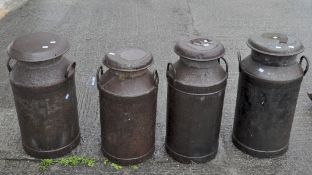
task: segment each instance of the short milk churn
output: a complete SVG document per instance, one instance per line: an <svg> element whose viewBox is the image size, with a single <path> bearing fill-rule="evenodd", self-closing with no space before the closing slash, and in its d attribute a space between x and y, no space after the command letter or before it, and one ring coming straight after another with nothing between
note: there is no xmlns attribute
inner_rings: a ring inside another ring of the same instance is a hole
<svg viewBox="0 0 312 175"><path fill-rule="evenodd" d="M234 126L232 140L236 147L246 153L256 157L263 158L275 157L281 155L287 151L289 142L291 128L295 112L298 95L303 77L308 70L309 63L306 57L302 56L298 63L296 60L298 54L303 52L304 48L301 42L295 36L276 33L266 33L253 36L248 39L247 44L251 49L251 54L242 60L239 54L239 71L240 69ZM304 70L302 67L303 60L306 61Z"/></svg>
<svg viewBox="0 0 312 175"><path fill-rule="evenodd" d="M173 64L169 63L167 67L168 94L167 103L167 118L166 147L167 153L176 160L183 163L189 163L194 162L201 163L206 162L212 159L216 156L218 148L218 143L222 113L224 97L228 74L228 68L226 60L223 57L225 53L224 46L219 42L208 37L202 37L193 39L180 41L175 45L174 52L181 57L177 62ZM220 60L224 61L226 65L225 71L220 64Z"/></svg>
<svg viewBox="0 0 312 175"><path fill-rule="evenodd" d="M123 165L128 165L140 163L147 159L151 158L154 152L155 136L155 125L157 100L158 80L159 82L157 71L152 72L148 69L154 61L151 53L138 48L125 48L115 51L106 54L103 60L103 64L109 69L104 73L101 66L97 73L97 78L100 100L101 140L102 138L102 153L111 161Z"/></svg>
<svg viewBox="0 0 312 175"><path fill-rule="evenodd" d="M9 58L7 63L7 67L9 71L10 82L14 96L15 104L18 117L22 141L24 150L31 156L39 158L53 158L61 156L68 153L78 145L80 141L80 136L78 118L76 93L75 90L75 62L71 62L62 55L69 50L69 43L64 39L57 35L43 32L39 32L26 35L18 38L9 45L8 50L8 54Z"/></svg>

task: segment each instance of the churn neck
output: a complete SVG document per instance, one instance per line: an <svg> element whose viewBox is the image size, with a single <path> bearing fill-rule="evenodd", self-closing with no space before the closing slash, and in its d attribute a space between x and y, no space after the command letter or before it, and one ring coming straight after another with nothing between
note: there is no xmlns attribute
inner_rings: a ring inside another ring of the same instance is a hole
<svg viewBox="0 0 312 175"><path fill-rule="evenodd" d="M189 67L197 68L201 69L201 68L205 69L203 68L209 68L213 66L218 63L219 58L211 60L203 61L192 60L187 58L181 57L180 56L180 61L184 64Z"/></svg>
<svg viewBox="0 0 312 175"><path fill-rule="evenodd" d="M25 65L30 66L46 66L50 65L49 66L54 64L57 63L62 60L63 56L62 55L55 58L50 59L43 61L32 62L24 61L18 61L21 62Z"/></svg>
<svg viewBox="0 0 312 175"><path fill-rule="evenodd" d="M111 69L109 69L109 72L114 75L118 77L120 79L129 79L139 77L145 74L146 72L147 74L148 69L143 69L143 70L128 72L130 71L123 71Z"/></svg>
<svg viewBox="0 0 312 175"><path fill-rule="evenodd" d="M289 66L295 64L296 64L296 59L297 55L283 56L277 56L265 54L256 51L252 51L251 54L251 56L253 60L265 65L272 66L276 66L280 67L285 66Z"/></svg>

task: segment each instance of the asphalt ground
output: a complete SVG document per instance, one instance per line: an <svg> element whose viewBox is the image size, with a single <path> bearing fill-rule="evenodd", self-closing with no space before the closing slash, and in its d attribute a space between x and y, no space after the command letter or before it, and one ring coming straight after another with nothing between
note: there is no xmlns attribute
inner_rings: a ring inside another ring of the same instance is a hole
<svg viewBox="0 0 312 175"><path fill-rule="evenodd" d="M312 90L309 85L312 79L312 71L308 72L303 81L300 92L288 152L279 158L267 159L258 159L247 155L235 148L231 141L231 136L236 98L238 74L238 64L236 56L236 51L241 51L243 57L249 54L250 50L245 43L249 36L256 33L271 32L279 32L293 34L300 38L306 49L304 53L309 58L312 54L312 33L312 1L308 0L293 1L289 0L260 1L256 0L226 0L222 1L214 0L107 0L30 0L19 8L8 13L0 20L0 150L0 174L38 174L39 161L28 156L23 152L17 117L5 63L7 59L6 50L9 43L17 37L34 31L45 31L57 33L68 39L72 47L66 55L77 62L76 82L82 142L71 154L76 155L94 157L97 161L94 167L64 167L56 165L49 168L44 174L198 174L263 175L276 174L280 175L291 174L312 174L312 105L305 92ZM174 43L181 39L199 35L212 36L221 41L226 49L225 57L229 63L229 75L224 105L218 155L214 160L204 164L195 164L185 165L172 160L165 152L164 146L166 113L166 85L165 71L167 62L175 62L178 58L173 51ZM92 79L105 53L113 49L136 46L152 51L155 61L155 67L159 73L160 79L158 99L156 134L156 150L153 158L139 165L139 169L135 170L126 167L121 170L116 170L110 166L103 166L103 157L100 150L100 130L98 92L96 86L92 86Z"/></svg>

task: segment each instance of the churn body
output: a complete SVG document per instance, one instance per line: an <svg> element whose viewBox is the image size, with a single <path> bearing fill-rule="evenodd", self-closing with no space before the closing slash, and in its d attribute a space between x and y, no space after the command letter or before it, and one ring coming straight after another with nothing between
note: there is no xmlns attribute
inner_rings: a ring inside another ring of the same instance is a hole
<svg viewBox="0 0 312 175"><path fill-rule="evenodd" d="M153 60L152 55L148 52L135 48L127 48L106 54L103 63L110 69L103 73L101 66L98 72L98 86L100 97L100 111L101 127L102 149L103 154L110 160L119 164L124 165L136 164L144 161L152 156L154 152L155 136L155 127L157 98L158 76L156 70L154 73L147 69L152 64Z"/></svg>
<svg viewBox="0 0 312 175"><path fill-rule="evenodd" d="M218 142L222 113L224 96L227 78L227 64L226 71L222 68L219 62L221 58L226 63L223 57L225 51L223 45L217 41L209 38L197 38L189 40L183 40L177 43L175 47L175 51L181 58L174 64L169 63L167 67L168 95L167 93L167 118L166 147L167 153L176 160L183 163L189 163L193 161L199 163L206 162L212 159L216 156L218 148Z"/></svg>
<svg viewBox="0 0 312 175"><path fill-rule="evenodd" d="M266 33L259 36L252 36L246 43L252 50L251 54L239 63L240 69L236 107L233 133L232 138L234 144L241 150L253 156L262 158L279 156L286 152L288 148L290 133L296 107L296 105L302 79L308 68L308 60L303 56L300 60L299 65L296 59L297 55L305 50L299 40L292 36L276 33ZM307 67L304 71L300 65L305 58Z"/></svg>
<svg viewBox="0 0 312 175"><path fill-rule="evenodd" d="M75 86L75 80L74 76L75 62L71 62L62 56L69 48L68 42L56 35L43 32L39 32L20 37L12 42L9 47L8 52L9 58L7 66L10 72L10 81L14 97L16 109L18 117L24 150L30 155L39 158L53 158L61 156L69 152L79 144L80 137ZM16 62L12 67L9 63L12 58Z"/></svg>

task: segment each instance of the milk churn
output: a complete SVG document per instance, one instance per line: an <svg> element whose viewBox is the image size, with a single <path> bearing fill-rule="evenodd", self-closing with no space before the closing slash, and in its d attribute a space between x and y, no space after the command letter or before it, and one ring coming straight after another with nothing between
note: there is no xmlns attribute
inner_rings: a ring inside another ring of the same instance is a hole
<svg viewBox="0 0 312 175"><path fill-rule="evenodd" d="M241 61L239 53L239 71L240 69L238 88L234 126L232 140L236 147L246 153L256 157L264 158L275 157L281 155L287 151L289 142L290 133L295 112L298 95L303 77L308 70L309 63L306 57L302 56L298 63L296 60L298 54L304 51L304 48L300 41L294 36L277 33L264 33L264 34L253 36L248 39L247 44L251 49L251 54ZM304 70L302 67L303 60L306 61Z"/></svg>
<svg viewBox="0 0 312 175"><path fill-rule="evenodd" d="M223 103L227 79L228 69L227 62L223 57L225 53L224 46L219 42L208 37L204 37L187 40L183 40L177 43L174 49L176 54L181 58L174 64L169 63L167 67L168 94L167 103L167 120L166 147L167 153L176 160L183 163L189 163L194 162L201 163L206 162L214 158L217 155L219 134L222 115ZM226 65L225 71L220 64L220 60L224 61Z"/></svg>
<svg viewBox="0 0 312 175"><path fill-rule="evenodd" d="M74 76L76 63L68 60L62 55L69 50L69 43L64 39L57 35L43 32L39 32L26 35L18 38L9 45L8 50L8 54L9 58L7 63L7 67L10 73L9 76L15 102L22 140L24 150L31 156L39 158L53 158L61 156L68 153L78 145L80 140L80 136L78 120L77 104L75 88L75 81ZM11 65L14 59L15 64Z"/></svg>
<svg viewBox="0 0 312 175"><path fill-rule="evenodd" d="M138 48L125 48L106 54L103 60L104 65L109 68L104 74L101 66L98 70L97 75L100 103L101 136L102 140L102 152L108 159L122 165L128 165L140 163L152 156L154 152L155 134L156 107L157 103L158 76L157 71L152 72L148 69L154 61L151 53Z"/></svg>

